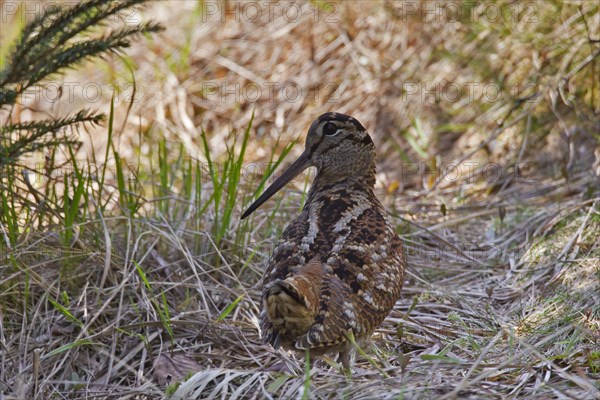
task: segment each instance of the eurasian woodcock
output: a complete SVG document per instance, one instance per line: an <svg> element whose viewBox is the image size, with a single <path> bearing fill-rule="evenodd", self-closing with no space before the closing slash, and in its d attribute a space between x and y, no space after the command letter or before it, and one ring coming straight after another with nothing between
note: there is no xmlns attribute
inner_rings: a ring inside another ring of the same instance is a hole
<svg viewBox="0 0 600 400"><path fill-rule="evenodd" d="M349 368L355 352L351 337L361 346L367 343L372 333L384 320L400 296L406 264L401 241L386 216L386 212L374 193L376 166L376 153L373 141L361 123L353 117L338 113L324 113L313 122L308 132L304 153L241 215L244 219L301 172L311 166L316 167L317 173L309 191L303 210L287 227L277 243L264 274L260 323L263 339L275 348L282 346L287 349L310 351L311 355L337 352L344 367Z"/></svg>

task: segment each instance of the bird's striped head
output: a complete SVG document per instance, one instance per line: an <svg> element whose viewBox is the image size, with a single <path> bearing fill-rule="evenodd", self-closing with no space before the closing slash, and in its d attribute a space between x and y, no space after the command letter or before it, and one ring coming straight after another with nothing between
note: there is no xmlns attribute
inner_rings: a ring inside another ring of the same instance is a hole
<svg viewBox="0 0 600 400"><path fill-rule="evenodd" d="M376 153L374 143L366 130L359 121L352 117L341 113L331 112L320 115L310 126L305 145L305 150L300 156L246 211L242 216L243 220L290 181L307 168L313 166L317 168L317 180L329 182L365 178L366 184L372 186L374 182Z"/></svg>

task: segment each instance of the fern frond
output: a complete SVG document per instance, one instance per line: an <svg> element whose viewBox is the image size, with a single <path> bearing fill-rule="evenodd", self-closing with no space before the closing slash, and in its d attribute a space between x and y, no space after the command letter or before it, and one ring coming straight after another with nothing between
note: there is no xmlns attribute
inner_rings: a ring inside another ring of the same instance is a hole
<svg viewBox="0 0 600 400"><path fill-rule="evenodd" d="M163 27L155 23L148 23L118 30L105 37L84 40L74 43L70 40L87 32L90 28L102 25L109 17L135 5L143 3L147 0L133 0L111 1L91 0L77 5L69 9L49 8L46 13L37 18L26 26L9 58L5 68L0 73L0 106L11 103L21 93L33 85L64 68L72 66L90 57L98 56L119 50L128 46L129 40L140 34L161 31Z"/></svg>
<svg viewBox="0 0 600 400"><path fill-rule="evenodd" d="M61 130L81 124L88 123L95 125L100 123L104 119L104 115L93 112L89 110L81 110L75 115L58 119L50 119L39 121L29 121L24 123L10 124L0 128L0 135L4 143L0 144L0 167L16 162L21 155L39 150L46 147L76 142L59 136ZM17 133L16 138L12 137Z"/></svg>

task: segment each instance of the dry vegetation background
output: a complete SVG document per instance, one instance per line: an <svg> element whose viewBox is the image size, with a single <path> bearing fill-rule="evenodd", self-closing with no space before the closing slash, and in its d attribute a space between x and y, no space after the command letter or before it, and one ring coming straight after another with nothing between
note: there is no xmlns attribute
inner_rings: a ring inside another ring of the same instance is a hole
<svg viewBox="0 0 600 400"><path fill-rule="evenodd" d="M123 24L155 19L168 29L139 41L122 55L84 64L24 99L10 117L21 121L91 107L109 112L114 93L113 145L127 165L127 187L119 187L113 152L107 151L107 125L73 132L82 143L76 156L82 165L107 163L110 174L103 184L106 208L87 202L73 240L66 244L59 241L60 222L25 226L17 246L4 246L0 269L0 398L158 398L175 393L172 398L547 398L599 399L600 357L600 9L596 1L428 2L409 1L219 2L188 1L155 1L119 16ZM402 298L373 338L372 362L359 357L352 379L345 376L332 363L319 360L305 373L304 360L261 344L257 324L260 278L273 245L286 223L298 213L310 177L300 179L243 223L239 216L280 154L287 154L284 164L300 153L310 121L328 110L354 115L371 132L379 152L378 192L405 242L410 266ZM20 29L18 13L7 20L2 42ZM287 366L286 372L270 370L283 359ZM44 162L45 153L27 162ZM41 192L46 180L35 181ZM172 384L190 376L180 387ZM69 174L57 167L57 176Z"/></svg>

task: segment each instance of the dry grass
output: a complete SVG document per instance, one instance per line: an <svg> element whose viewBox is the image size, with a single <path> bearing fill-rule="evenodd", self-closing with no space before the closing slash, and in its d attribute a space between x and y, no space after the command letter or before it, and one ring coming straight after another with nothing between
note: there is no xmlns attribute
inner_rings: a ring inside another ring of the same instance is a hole
<svg viewBox="0 0 600 400"><path fill-rule="evenodd" d="M126 84L133 78L122 62L132 65L139 99L128 114L128 102L121 98L115 108L115 140L120 156L132 164L142 205L133 213L124 209L116 179L106 179L106 196L113 199L102 213L95 209L77 228L77 238L67 247L57 239L61 225L24 231L18 246L7 251L0 264L0 398L45 398L160 398L172 393L174 398L600 398L600 328L600 87L598 74L600 12L596 2L483 3L454 23L444 14L408 13L407 5L421 11L424 3L383 1L336 3L335 13L324 2L298 3L302 18L283 17L279 8L255 21L251 10L229 1L226 16L208 14L200 1L154 2L141 16L163 22L168 31L133 48L125 56L69 73L65 81ZM297 180L295 189L264 206L248 223L237 220L270 162L277 159L287 143L300 139L317 114L334 110L354 115L372 132L380 154L378 192L406 244L410 268L401 299L374 337L369 360L359 357L351 379L340 372L333 360L316 360L307 374L303 358L261 345L257 324L261 272L278 234L299 209L307 179ZM209 176L208 167L221 168L225 182L231 179L224 165L241 151L242 135L254 112L242 179L232 204L228 193L215 203L214 194L227 189ZM18 114L23 119L89 104L80 91L73 102L32 102ZM83 133L81 158L105 154L104 130ZM277 89L272 97L266 91L274 85L299 89L302 95L293 101ZM188 180L195 170L185 168L189 159L199 160L200 179ZM505 15L501 22L484 14L494 3ZM111 98L103 92L95 106L107 108ZM464 91L457 99L448 84L458 84ZM283 359L289 371L271 371ZM206 152L200 133L203 128L211 152ZM234 205L231 219L224 218L227 204ZM250 91L259 87L264 94L257 100ZM499 94L493 101L485 91L495 89ZM166 383L185 380L178 388Z"/></svg>

